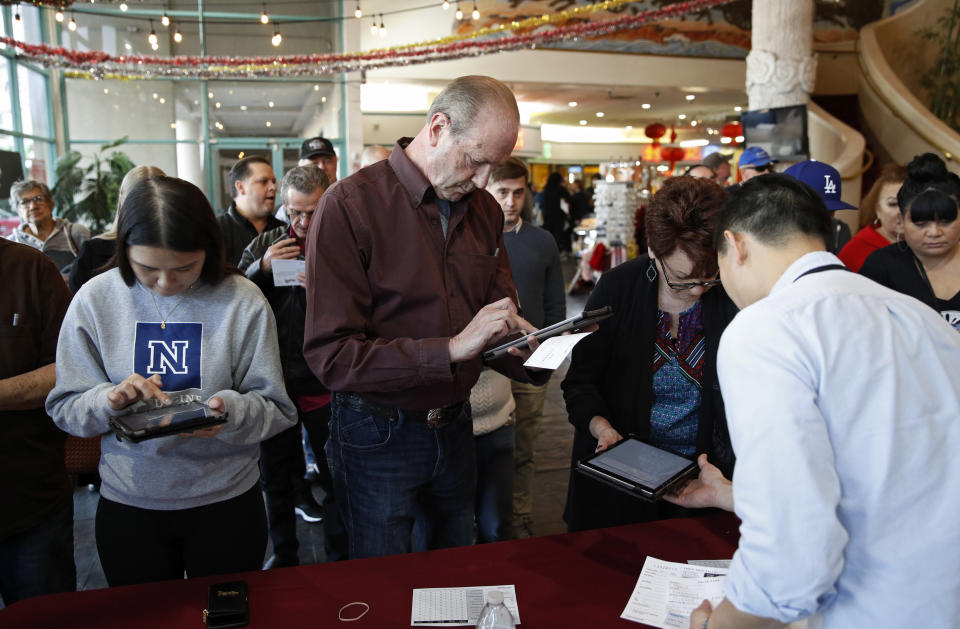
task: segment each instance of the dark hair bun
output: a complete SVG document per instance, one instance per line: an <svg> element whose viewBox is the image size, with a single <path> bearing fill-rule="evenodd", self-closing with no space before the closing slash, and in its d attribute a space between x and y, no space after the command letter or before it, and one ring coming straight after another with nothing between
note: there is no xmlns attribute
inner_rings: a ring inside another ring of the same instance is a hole
<svg viewBox="0 0 960 629"><path fill-rule="evenodd" d="M919 183L942 181L949 178L949 172L944 161L938 156L932 153L925 153L914 158L908 166L908 176L912 179Z"/></svg>

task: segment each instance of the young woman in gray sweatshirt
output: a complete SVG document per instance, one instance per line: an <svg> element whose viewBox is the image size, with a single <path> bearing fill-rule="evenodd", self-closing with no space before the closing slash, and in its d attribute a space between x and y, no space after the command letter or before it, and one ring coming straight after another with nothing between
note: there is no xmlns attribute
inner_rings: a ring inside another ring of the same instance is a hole
<svg viewBox="0 0 960 629"><path fill-rule="evenodd" d="M201 191L188 182L160 176L137 184L126 198L117 235L116 267L92 279L75 295L61 329L57 351L57 384L48 397L45 408L60 428L76 436L101 435L101 495L96 518L97 547L107 580L111 586L167 579L260 569L266 547L266 521L258 480L258 443L295 423L296 412L284 389L272 311L255 285L225 267L222 238L211 208ZM107 418L128 413L142 406L196 400L228 414L227 423L191 433L131 443L117 439L110 432Z"/></svg>

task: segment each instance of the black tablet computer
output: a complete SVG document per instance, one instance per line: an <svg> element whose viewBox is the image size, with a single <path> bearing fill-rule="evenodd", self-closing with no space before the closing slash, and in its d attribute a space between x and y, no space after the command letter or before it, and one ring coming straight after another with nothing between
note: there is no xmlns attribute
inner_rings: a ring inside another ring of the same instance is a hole
<svg viewBox="0 0 960 629"><path fill-rule="evenodd" d="M585 311L578 315L536 331L532 334L541 342L568 331L577 331L608 318L613 315L613 309L610 305L590 311ZM526 344L526 338L531 335L525 335L521 337L484 352L483 360L487 362L506 356L509 348Z"/></svg>
<svg viewBox="0 0 960 629"><path fill-rule="evenodd" d="M205 404L198 402L190 402L185 404L151 409L122 416L108 418L109 425L119 438L135 443L146 440L200 429L225 423L229 413L218 413L212 410Z"/></svg>
<svg viewBox="0 0 960 629"><path fill-rule="evenodd" d="M684 457L647 444L632 435L605 450L577 463L578 471L617 489L646 500L654 501L684 481L697 475L699 471L697 463Z"/></svg>

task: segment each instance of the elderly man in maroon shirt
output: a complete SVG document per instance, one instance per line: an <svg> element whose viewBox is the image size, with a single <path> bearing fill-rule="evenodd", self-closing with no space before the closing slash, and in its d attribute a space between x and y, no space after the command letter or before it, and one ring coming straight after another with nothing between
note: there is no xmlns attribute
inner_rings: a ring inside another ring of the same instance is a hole
<svg viewBox="0 0 960 629"><path fill-rule="evenodd" d="M419 513L426 517L433 531L432 547L449 547L471 543L476 466L468 394L480 375L482 351L510 334L533 332L533 327L520 316L503 238L503 214L497 201L484 189L492 168L508 158L516 142L519 118L515 97L504 84L489 77L469 76L456 79L437 96L418 135L398 141L388 159L363 169L331 187L321 200L307 238L307 309L304 354L315 374L333 393L331 431L326 450L350 540L350 557L355 558L410 552L412 523ZM527 372L521 365L530 348L514 352L492 366L514 379L543 382L548 374Z"/></svg>

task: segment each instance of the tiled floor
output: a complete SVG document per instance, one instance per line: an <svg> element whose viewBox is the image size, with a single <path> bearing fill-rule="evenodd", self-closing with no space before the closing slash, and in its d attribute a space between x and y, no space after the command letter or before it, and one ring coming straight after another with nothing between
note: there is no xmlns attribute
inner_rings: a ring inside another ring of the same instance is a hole
<svg viewBox="0 0 960 629"><path fill-rule="evenodd" d="M574 430L567 420L560 385L566 370L564 365L550 380L535 456L536 472L534 482L534 534L543 535L565 532L566 528L562 518L568 480L570 447ZM75 515L75 554L79 590L107 587L95 548L94 521L98 494L79 487L74 493ZM322 524L308 524L297 518L297 531L301 546L299 556L302 564L324 562L323 533ZM581 311L586 297L569 297L568 302L568 313L572 315ZM566 265L565 273L568 277L573 272L572 265ZM320 490L316 489L317 498L323 497ZM272 553L268 547L267 557Z"/></svg>

